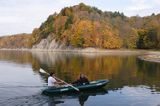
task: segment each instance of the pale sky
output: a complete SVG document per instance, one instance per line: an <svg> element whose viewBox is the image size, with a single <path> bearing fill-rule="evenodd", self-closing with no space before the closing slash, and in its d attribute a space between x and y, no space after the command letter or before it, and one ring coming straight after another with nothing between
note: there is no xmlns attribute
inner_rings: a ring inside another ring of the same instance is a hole
<svg viewBox="0 0 160 106"><path fill-rule="evenodd" d="M160 13L160 0L0 0L0 36L4 35L8 35L20 33L31 33L33 29L40 26L42 22L44 22L49 15L55 13L53 12L58 12L63 8L67 6L71 6L76 5L82 2L88 5L94 6L104 11L117 11L122 12L127 16L131 16L135 15L144 16L150 15L153 13Z"/></svg>

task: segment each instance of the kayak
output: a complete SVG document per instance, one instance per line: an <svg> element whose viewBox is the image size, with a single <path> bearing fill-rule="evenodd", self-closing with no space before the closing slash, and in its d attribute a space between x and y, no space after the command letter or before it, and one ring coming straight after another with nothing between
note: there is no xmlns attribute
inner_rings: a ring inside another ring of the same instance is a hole
<svg viewBox="0 0 160 106"><path fill-rule="evenodd" d="M94 90L100 88L104 87L107 83L108 85L109 80L96 80L98 81L93 81L88 84L82 85L75 85L74 87L78 88L80 91ZM77 91L73 88L70 86L65 86L63 87L53 87L44 89L42 93L46 95L55 94L61 94L66 93L77 92L79 91Z"/></svg>
<svg viewBox="0 0 160 106"><path fill-rule="evenodd" d="M81 91L93 90L104 87L109 81L110 80L96 80L98 81L93 81L88 84L82 85L78 85L76 86L77 85L73 86L77 88ZM60 94L74 92L79 92L77 91L73 88L70 86L66 86L64 87L53 87L44 89L42 93L47 95L54 94Z"/></svg>

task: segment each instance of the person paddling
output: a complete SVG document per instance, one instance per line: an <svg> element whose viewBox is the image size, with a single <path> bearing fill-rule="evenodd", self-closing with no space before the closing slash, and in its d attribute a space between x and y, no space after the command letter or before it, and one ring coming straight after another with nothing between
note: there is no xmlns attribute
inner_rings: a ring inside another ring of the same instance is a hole
<svg viewBox="0 0 160 106"><path fill-rule="evenodd" d="M89 80L88 79L84 74L80 74L79 78L74 82L71 84L76 85L84 85L89 84Z"/></svg>
<svg viewBox="0 0 160 106"><path fill-rule="evenodd" d="M55 76L54 78L55 73L51 72L53 73L50 73L50 76L48 78L48 87L58 87L60 85L58 84L63 84L63 82L58 82L60 81L56 80Z"/></svg>

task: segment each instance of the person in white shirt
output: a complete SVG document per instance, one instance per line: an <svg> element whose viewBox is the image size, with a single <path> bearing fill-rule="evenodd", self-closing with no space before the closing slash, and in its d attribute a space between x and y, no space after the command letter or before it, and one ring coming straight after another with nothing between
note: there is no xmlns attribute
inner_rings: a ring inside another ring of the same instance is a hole
<svg viewBox="0 0 160 106"><path fill-rule="evenodd" d="M48 87L56 87L60 84L63 82L58 82L54 76L55 74L54 73L50 73L50 76L48 78Z"/></svg>

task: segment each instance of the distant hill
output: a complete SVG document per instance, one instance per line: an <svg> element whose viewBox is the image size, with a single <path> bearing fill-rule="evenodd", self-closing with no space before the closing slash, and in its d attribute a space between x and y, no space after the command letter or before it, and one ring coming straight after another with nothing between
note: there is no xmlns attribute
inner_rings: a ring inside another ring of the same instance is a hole
<svg viewBox="0 0 160 106"><path fill-rule="evenodd" d="M0 37L0 48L5 48L16 49L27 48L31 48L32 46L32 45L31 41L30 41L32 37L31 34L18 34L16 35L8 36L4 37Z"/></svg>
<svg viewBox="0 0 160 106"><path fill-rule="evenodd" d="M24 48L45 49L55 49L59 48L63 49L68 48L84 48L89 47L109 49L127 48L148 49L160 49L160 14L152 14L151 16L141 17L137 16L129 17L125 16L123 13L115 12L104 12L100 10L95 7L91 7L82 3L71 7L67 7L62 9L59 14L55 13L49 16L47 20L38 28L33 29L32 35L24 36L20 39L24 39L20 42L22 43L16 42L20 37L15 35L15 38L10 37L0 38L0 48L18 48L20 47ZM13 47L12 43L14 42L14 47ZM6 42L9 42L6 46Z"/></svg>

